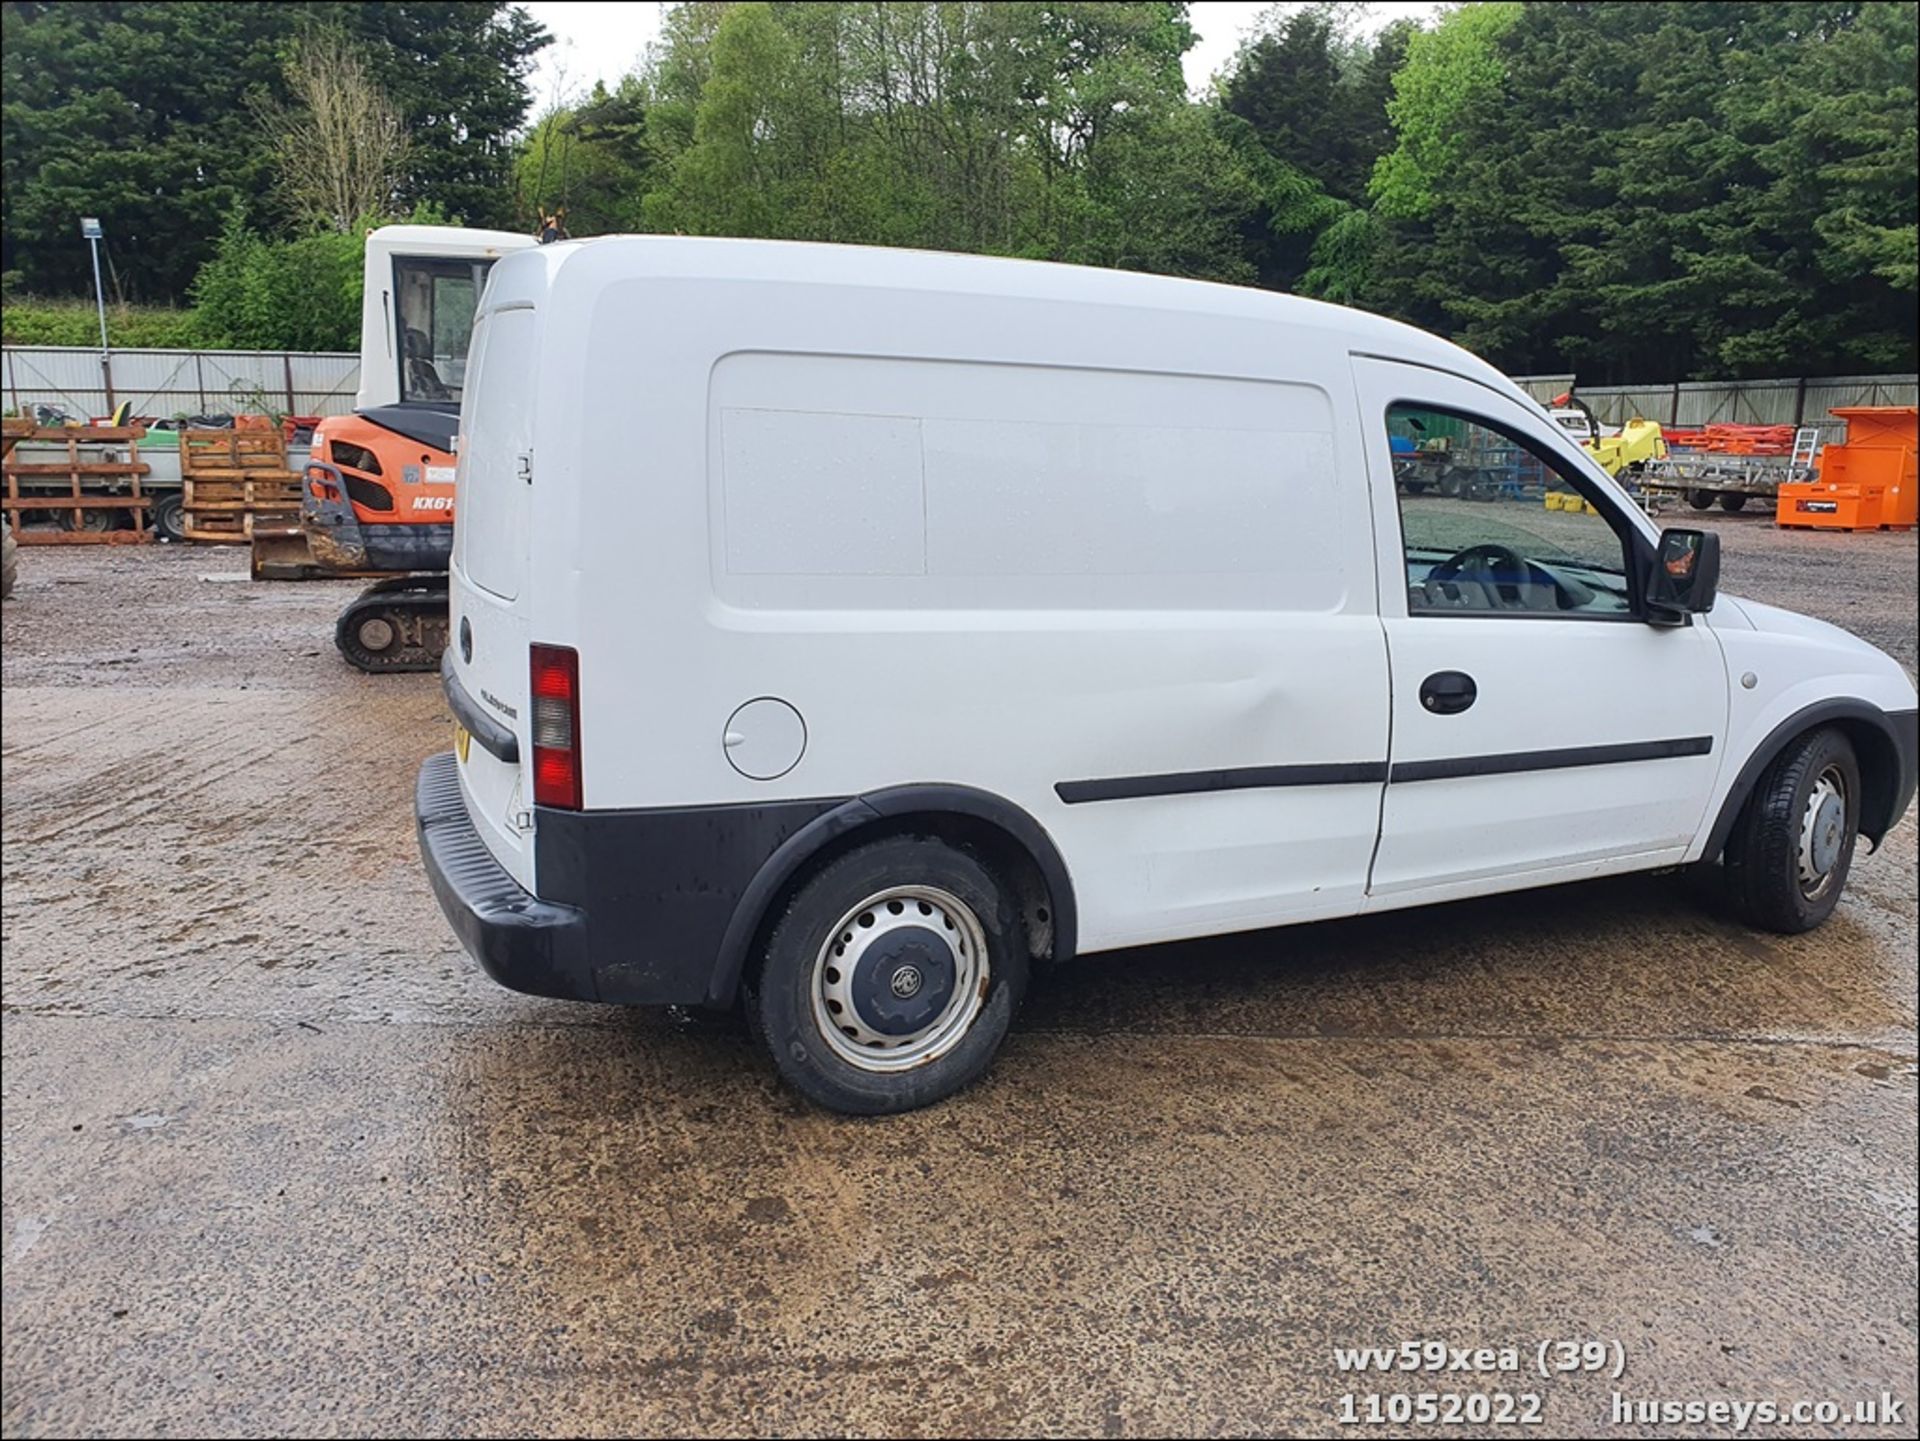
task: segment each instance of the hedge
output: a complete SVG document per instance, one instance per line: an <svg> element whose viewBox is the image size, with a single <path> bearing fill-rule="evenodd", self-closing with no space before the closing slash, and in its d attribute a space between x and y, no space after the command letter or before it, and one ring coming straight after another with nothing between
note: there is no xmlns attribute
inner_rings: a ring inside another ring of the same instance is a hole
<svg viewBox="0 0 1920 1441"><path fill-rule="evenodd" d="M6 345L98 347L99 325L96 305L84 300L7 299L0 307L0 336ZM117 305L107 307L108 342L116 348L190 348L203 344L201 327L195 311L168 307L140 307Z"/></svg>

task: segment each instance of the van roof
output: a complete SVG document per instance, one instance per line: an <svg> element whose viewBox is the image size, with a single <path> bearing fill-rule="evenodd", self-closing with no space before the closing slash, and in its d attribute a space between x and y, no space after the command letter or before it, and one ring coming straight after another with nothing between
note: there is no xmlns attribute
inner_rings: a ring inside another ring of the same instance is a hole
<svg viewBox="0 0 1920 1441"><path fill-rule="evenodd" d="M1446 369L1530 401L1503 373L1458 345L1407 324L1353 308L1267 290L1137 272L1040 261L912 249L775 240L644 235L627 235L561 242L524 252L516 266L545 261L550 285L564 268L586 281L642 276L690 279L734 279L1079 302L1250 320L1337 335L1351 351Z"/></svg>

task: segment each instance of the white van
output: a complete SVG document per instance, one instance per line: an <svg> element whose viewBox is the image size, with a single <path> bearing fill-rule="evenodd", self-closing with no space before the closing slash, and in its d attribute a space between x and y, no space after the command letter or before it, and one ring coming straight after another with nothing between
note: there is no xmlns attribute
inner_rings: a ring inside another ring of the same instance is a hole
<svg viewBox="0 0 1920 1441"><path fill-rule="evenodd" d="M476 325L461 429L447 689L458 744L421 771L416 805L425 861L441 905L465 945L499 982L537 996L746 1009L786 1079L820 1103L852 1113L898 1111L952 1094L990 1063L1037 964L1121 947L1334 917L1637 870L1722 862L1735 906L1759 926L1803 931L1835 907L1859 833L1879 841L1916 788L1916 691L1898 663L1833 626L1716 593L1717 536L1658 530L1537 403L1465 350L1385 319L1283 295L1127 273L942 254L784 243L636 236L520 251L494 266ZM1391 438L1413 430L1475 469L1472 499L1396 487Z"/></svg>

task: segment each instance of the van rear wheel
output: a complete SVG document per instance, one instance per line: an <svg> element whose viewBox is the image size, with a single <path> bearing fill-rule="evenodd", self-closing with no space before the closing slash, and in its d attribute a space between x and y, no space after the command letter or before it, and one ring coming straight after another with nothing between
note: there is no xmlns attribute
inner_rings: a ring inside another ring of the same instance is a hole
<svg viewBox="0 0 1920 1441"><path fill-rule="evenodd" d="M817 1103L848 1114L884 1115L929 1105L957 1092L985 1072L1009 1028L1027 985L1028 958L1016 903L997 877L972 854L935 837L904 836L875 841L834 859L800 885L769 936L761 968L748 990L747 1009L784 1079Z"/></svg>
<svg viewBox="0 0 1920 1441"><path fill-rule="evenodd" d="M1813 930L1831 914L1845 885L1856 844L1861 786L1858 764L1852 744L1839 729L1821 729L1791 744L1762 776L1736 822L1726 848L1724 867L1729 897L1736 912L1748 923L1786 935Z"/></svg>

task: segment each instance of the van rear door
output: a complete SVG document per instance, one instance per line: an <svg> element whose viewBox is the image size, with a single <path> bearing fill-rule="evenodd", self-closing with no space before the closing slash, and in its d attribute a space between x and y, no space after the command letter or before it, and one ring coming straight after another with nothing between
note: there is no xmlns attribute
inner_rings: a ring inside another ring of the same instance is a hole
<svg viewBox="0 0 1920 1441"><path fill-rule="evenodd" d="M475 372L464 408L459 490L456 495L456 554L468 579L500 599L516 599L527 564L527 528L532 469L533 358L538 342L538 316L532 305L523 303L486 312L476 324L470 369ZM477 466L464 464L470 449Z"/></svg>
<svg viewBox="0 0 1920 1441"><path fill-rule="evenodd" d="M534 394L539 334L539 314L530 303L518 301L483 311L475 325L457 459L448 675L464 694L464 704L493 725L473 727L459 748L461 784L475 825L497 861L526 889L534 889L532 837L531 726L527 576L530 540Z"/></svg>

